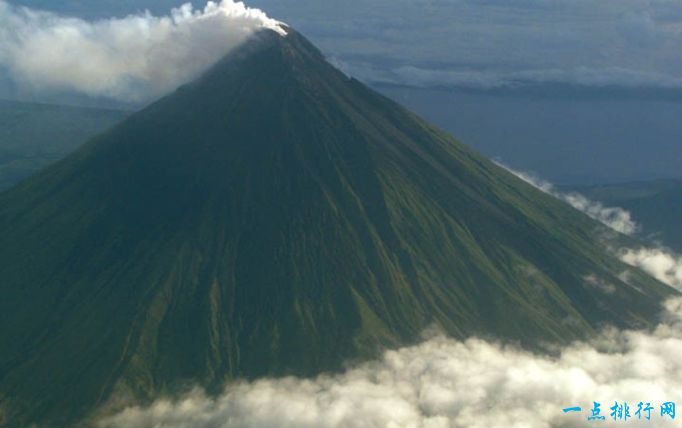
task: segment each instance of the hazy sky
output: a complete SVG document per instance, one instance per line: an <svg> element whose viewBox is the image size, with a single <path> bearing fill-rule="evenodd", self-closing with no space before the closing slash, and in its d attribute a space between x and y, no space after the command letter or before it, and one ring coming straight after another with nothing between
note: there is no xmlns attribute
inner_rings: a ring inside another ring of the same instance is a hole
<svg viewBox="0 0 682 428"><path fill-rule="evenodd" d="M682 89L682 1L678 0L311 0L252 0L246 5L263 9L269 16L289 23L317 44L334 63L367 83L396 83L418 89L373 85L484 153L522 170L529 170L564 185L680 177ZM231 12L222 17L204 10L205 2L194 2L196 16L170 10L181 5L181 0L0 0L0 97L84 104L82 96L71 101L69 91L98 98L95 102L144 102L171 90L193 77L264 21L259 16L249 15L240 5L225 5ZM48 9L52 14L34 12Z"/></svg>
<svg viewBox="0 0 682 428"><path fill-rule="evenodd" d="M682 87L682 2L675 0L420 0L252 0L246 5L262 8L271 16L289 23L314 40L328 55L353 74L366 80L423 85L442 85L495 87L521 81L575 83L585 85L612 85L668 87ZM165 0L104 0L100 1L56 0L12 0L12 3L53 10L89 18L119 16L149 8L155 14L167 13L170 8L179 5L181 1ZM204 3L195 1L193 5L203 7Z"/></svg>

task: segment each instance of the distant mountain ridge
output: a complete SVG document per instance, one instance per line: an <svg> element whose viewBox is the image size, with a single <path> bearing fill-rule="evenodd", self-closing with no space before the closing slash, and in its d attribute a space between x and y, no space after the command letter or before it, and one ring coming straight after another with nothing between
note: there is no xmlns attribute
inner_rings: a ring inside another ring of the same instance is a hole
<svg viewBox="0 0 682 428"><path fill-rule="evenodd" d="M375 356L379 350L417 341L425 328L436 325L453 337L485 336L535 346L589 337L605 322L624 327L644 327L655 321L662 299L676 292L610 255L598 239L611 232L581 213L530 186L386 98L333 68L316 48L294 30L285 37L263 30L197 80L133 115L66 158L0 195L0 420L10 424L69 425L113 398L146 401L196 383L215 392L231 379L287 375L309 376L342 368L345 363ZM610 287L595 286L594 278L610 283Z"/></svg>

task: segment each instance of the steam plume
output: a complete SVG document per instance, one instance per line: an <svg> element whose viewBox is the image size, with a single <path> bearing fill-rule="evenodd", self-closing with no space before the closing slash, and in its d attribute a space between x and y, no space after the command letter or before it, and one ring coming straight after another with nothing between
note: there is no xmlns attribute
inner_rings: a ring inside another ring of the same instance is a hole
<svg viewBox="0 0 682 428"><path fill-rule="evenodd" d="M198 75L257 30L265 28L282 33L281 25L259 10L246 7L243 3L225 0L218 3L209 1L203 9L197 10L188 3L172 10L168 16L157 17L147 13L90 22L80 19L22 7L16 7L0 0L0 68L5 68L18 85L32 90L74 91L91 96L104 97L130 102L141 102L168 92Z"/></svg>

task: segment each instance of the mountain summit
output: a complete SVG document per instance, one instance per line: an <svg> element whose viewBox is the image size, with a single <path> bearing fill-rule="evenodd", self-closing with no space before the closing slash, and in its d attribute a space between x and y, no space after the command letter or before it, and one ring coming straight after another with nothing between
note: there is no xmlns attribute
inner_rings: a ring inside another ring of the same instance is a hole
<svg viewBox="0 0 682 428"><path fill-rule="evenodd" d="M532 346L589 337L603 322L632 328L654 320L660 300L674 291L611 257L595 238L606 231L591 219L525 183L406 110L332 67L315 47L291 29L285 37L265 29L196 80L127 119L65 159L0 196L0 419L21 425L33 421L62 426L113 400L146 400L195 383L216 391L229 379L293 374L305 376L342 368L343 363L371 357L383 348L414 342L433 324L458 339L474 335L511 340Z"/></svg>

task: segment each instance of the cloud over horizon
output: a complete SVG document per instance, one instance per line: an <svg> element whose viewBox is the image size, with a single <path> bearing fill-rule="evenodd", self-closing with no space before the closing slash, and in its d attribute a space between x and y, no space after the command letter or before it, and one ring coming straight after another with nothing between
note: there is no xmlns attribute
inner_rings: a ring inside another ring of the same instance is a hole
<svg viewBox="0 0 682 428"><path fill-rule="evenodd" d="M432 69L413 66L404 66L383 70L341 63L341 67L360 78L372 83L413 86L422 88L437 87L446 87L488 90L547 84L564 84L585 87L620 87L630 89L644 88L663 89L682 89L682 78L675 75L615 67L599 68L589 68L584 66L568 69L553 68L549 69L501 70L477 70L469 68L459 69Z"/></svg>
<svg viewBox="0 0 682 428"><path fill-rule="evenodd" d="M209 1L203 9L194 9L190 2L174 9L166 16L154 16L148 12L124 17L88 21L83 19L22 7L17 7L0 0L0 69L4 69L17 84L32 91L72 91L94 97L104 97L127 102L143 102L167 93L197 76L257 30L267 28L281 32L277 22L258 9L253 9L233 0Z"/></svg>
<svg viewBox="0 0 682 428"><path fill-rule="evenodd" d="M342 2L320 2L316 0L249 0L249 4L291 24L311 39L346 72L364 81L426 87L438 86L489 89L540 84L564 84L591 87L611 87L669 89L682 89L682 3L665 0L583 0L567 1L527 0L516 2L489 0L414 1L410 0L349 0ZM95 7L77 0L11 0L11 4L22 4L36 9L49 8L91 19L95 16L109 20L109 16L135 12L141 8L149 8L157 12L166 10L175 0L104 0Z"/></svg>
<svg viewBox="0 0 682 428"><path fill-rule="evenodd" d="M583 0L563 1L529 0L520 1L484 0L413 1L409 0L350 0L317 5L315 0L253 0L255 4L284 19L315 39L329 55L335 57L347 72L365 81L417 86L442 86L490 89L527 84L557 83L592 87L619 86L630 88L682 89L682 3L664 0ZM335 16L334 21L324 20L324 16Z"/></svg>

